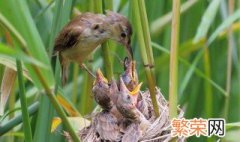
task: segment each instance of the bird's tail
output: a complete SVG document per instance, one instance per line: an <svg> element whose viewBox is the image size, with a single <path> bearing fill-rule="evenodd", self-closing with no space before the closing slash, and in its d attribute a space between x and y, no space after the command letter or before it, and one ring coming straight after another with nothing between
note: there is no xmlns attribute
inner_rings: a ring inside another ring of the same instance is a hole
<svg viewBox="0 0 240 142"><path fill-rule="evenodd" d="M59 58L61 66L61 79L62 85L63 87L66 83L68 79L68 71L69 63L68 59L66 59L61 55L60 54Z"/></svg>

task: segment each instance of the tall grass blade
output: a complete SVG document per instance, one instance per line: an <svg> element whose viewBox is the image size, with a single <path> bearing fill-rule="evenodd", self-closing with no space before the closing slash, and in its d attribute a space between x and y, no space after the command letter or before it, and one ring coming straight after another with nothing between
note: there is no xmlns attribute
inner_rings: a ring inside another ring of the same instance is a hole
<svg viewBox="0 0 240 142"><path fill-rule="evenodd" d="M16 58L12 58L7 56L1 55L0 56L0 64L1 64L9 68L10 68L16 72L17 71L16 64L16 60L15 62ZM30 81L32 81L31 77L29 75L28 71L24 66L23 68L23 75Z"/></svg>
<svg viewBox="0 0 240 142"><path fill-rule="evenodd" d="M202 17L202 19L197 31L196 36L195 34L194 41L196 42L202 38L205 38L207 35L209 29L215 17L220 4L221 0L213 0L209 5L207 9ZM189 82L189 81L192 76L193 72L202 56L204 52L203 53L203 48L197 55L194 59L194 60L190 69L191 70L188 70L182 82L182 85L180 87L180 95L182 94L186 87ZM208 47L203 47L206 48Z"/></svg>
<svg viewBox="0 0 240 142"><path fill-rule="evenodd" d="M202 17L200 25L198 27L197 32L194 38L194 42L196 42L202 38L206 37L210 27L214 20L218 10L219 6L221 2L221 0L213 0L210 4Z"/></svg>
<svg viewBox="0 0 240 142"><path fill-rule="evenodd" d="M0 136L4 135L6 133L13 128L19 124L23 121L23 114L19 114L9 121L5 123L1 123L0 126ZM38 112L39 102L36 102L34 103L28 107L29 116L31 116L35 114L36 114L37 110Z"/></svg>
<svg viewBox="0 0 240 142"><path fill-rule="evenodd" d="M36 59L41 61L45 64L50 68L50 63L42 41L34 23L33 19L31 16L26 0L19 1L11 0L2 0L4 1L0 1L0 11L14 28L15 33L18 33L15 31L18 31L23 38L26 42L26 47L25 46L20 46L26 48L28 52ZM52 86L54 82L53 73L51 70L47 69L41 69L40 73L45 76L47 80L47 85ZM34 84L36 81L36 85L41 88L41 84L37 78L37 76L35 73L33 68L28 64L26 64L27 67L31 76L34 81ZM21 45L24 45L24 43L21 43ZM7 12L10 10L12 12ZM17 15L19 16L14 16ZM12 26L7 26L10 27Z"/></svg>
<svg viewBox="0 0 240 142"><path fill-rule="evenodd" d="M195 74L204 79L219 91L220 91L222 95L226 97L226 91L220 86L210 78L203 73L202 71L197 68L194 69ZM169 56L170 52L165 48L155 43L152 43L152 46L157 49L160 50L165 53ZM192 64L188 62L188 61L183 58L178 56L178 60L182 63L189 68L190 71L191 67ZM180 99L181 101L181 98Z"/></svg>
<svg viewBox="0 0 240 142"><path fill-rule="evenodd" d="M173 14L172 11L160 17L152 22L150 26L150 30L153 35L155 35L161 32L165 26L166 26L171 22ZM180 13L182 14L186 12L198 2L200 1L198 0L189 0L187 1L181 5Z"/></svg>
<svg viewBox="0 0 240 142"><path fill-rule="evenodd" d="M4 74L1 85L1 88L0 93L1 91L0 98L1 96L0 101L0 115L1 117L4 113L4 110L8 99L10 95L14 85L16 78L16 71L10 68L6 67L4 71Z"/></svg>
<svg viewBox="0 0 240 142"><path fill-rule="evenodd" d="M232 25L236 20L240 19L240 10L236 10L238 11L235 11L232 15L225 19L221 25L219 26L218 27L210 36L207 43L209 45L216 39L218 35L222 32L228 27Z"/></svg>
<svg viewBox="0 0 240 142"><path fill-rule="evenodd" d="M20 93L19 95L20 97L21 107L23 119L23 127L25 139L26 142L32 142L32 133L30 124L29 115L27 108L27 100L25 94L25 89L24 85L23 78L22 68L21 61L17 60L16 63L17 61L17 67L18 81Z"/></svg>

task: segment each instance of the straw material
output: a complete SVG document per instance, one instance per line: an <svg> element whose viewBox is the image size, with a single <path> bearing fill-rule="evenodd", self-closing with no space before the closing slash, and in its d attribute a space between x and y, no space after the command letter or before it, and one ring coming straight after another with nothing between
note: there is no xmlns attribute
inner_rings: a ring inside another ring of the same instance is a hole
<svg viewBox="0 0 240 142"><path fill-rule="evenodd" d="M151 101L150 95L148 90L145 91L140 93L140 98L143 102L138 108L143 114L146 119L150 122L150 124L144 131L144 132L140 130L141 126L136 123L129 122L125 127L124 131L121 127L124 127L120 125L116 127L107 128L106 130L108 135L110 139L115 138L119 140L117 141L132 142L137 142L135 141L144 142L167 142L174 138L172 137L171 136L171 121L169 118L169 108L168 103L162 94L159 88L156 88L156 95L160 112L160 116L157 118L155 117L152 104ZM79 130L78 134L82 142L99 142L103 141L105 136L101 136L104 132L100 134L96 131L96 127L99 127L96 120L97 120L99 116L103 111L99 112L95 113L97 114L92 115L92 120L93 120L91 125L80 130ZM182 118L184 114L184 113L179 107L178 109L178 118ZM72 142L68 134L66 134L66 135L68 142ZM184 141L184 138L179 138L176 140L180 142ZM107 123L103 123L103 127L106 127ZM112 121L114 120L108 118L107 120ZM108 139L108 141L112 141L110 140ZM101 130L104 131L104 129Z"/></svg>

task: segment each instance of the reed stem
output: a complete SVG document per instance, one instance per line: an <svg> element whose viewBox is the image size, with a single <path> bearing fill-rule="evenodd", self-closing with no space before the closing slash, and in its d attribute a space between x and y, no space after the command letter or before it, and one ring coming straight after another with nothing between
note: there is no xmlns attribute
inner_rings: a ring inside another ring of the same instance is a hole
<svg viewBox="0 0 240 142"><path fill-rule="evenodd" d="M178 94L177 96L178 90L178 54L179 38L179 34L180 16L180 0L173 0L172 10L173 12L173 16L172 25L171 29L172 29L171 36L171 40L170 59L170 69L169 88L169 100L170 114L170 118L174 118L177 117L177 106Z"/></svg>
<svg viewBox="0 0 240 142"><path fill-rule="evenodd" d="M229 102L231 90L231 84L232 68L232 53L234 44L233 43L233 38L232 29L231 26L228 30L228 43L227 60L227 70L226 77L227 75L226 82L226 89L227 97L225 99L224 116L225 119L227 122L228 118ZM230 0L228 1L229 11L229 15L233 15L232 14L234 10L234 5L235 1L234 0Z"/></svg>
<svg viewBox="0 0 240 142"><path fill-rule="evenodd" d="M135 27L135 31L139 31L137 32L136 32L140 47L140 51L144 66L148 83L148 85L152 102L155 114L158 117L160 114L156 98L155 93L155 85L156 87L155 79L153 71L151 71L152 66L153 68L153 64L151 64L151 62L153 55L151 54L151 50L152 50L150 46L147 47L146 44L150 45L149 44L151 43L145 43L151 41L150 36L150 35L144 37L144 34L150 34L148 33L144 33L143 27L142 24L146 24L145 25L144 27L146 27L148 26L146 21L143 23L141 21L141 16L145 16L140 14L139 2L137 0L133 0L131 6L132 6L133 14L133 19ZM142 19L147 20L147 18L146 17L142 17ZM140 8L143 10L145 10L144 6ZM144 31L147 32L147 30ZM154 63L153 60L152 63Z"/></svg>

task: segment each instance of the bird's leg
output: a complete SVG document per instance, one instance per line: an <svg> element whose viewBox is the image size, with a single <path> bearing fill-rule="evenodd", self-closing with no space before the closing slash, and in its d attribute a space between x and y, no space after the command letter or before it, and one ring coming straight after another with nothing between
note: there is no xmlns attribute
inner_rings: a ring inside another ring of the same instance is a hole
<svg viewBox="0 0 240 142"><path fill-rule="evenodd" d="M81 64L80 67L85 70L94 78L96 78L96 77L89 69L85 64Z"/></svg>

